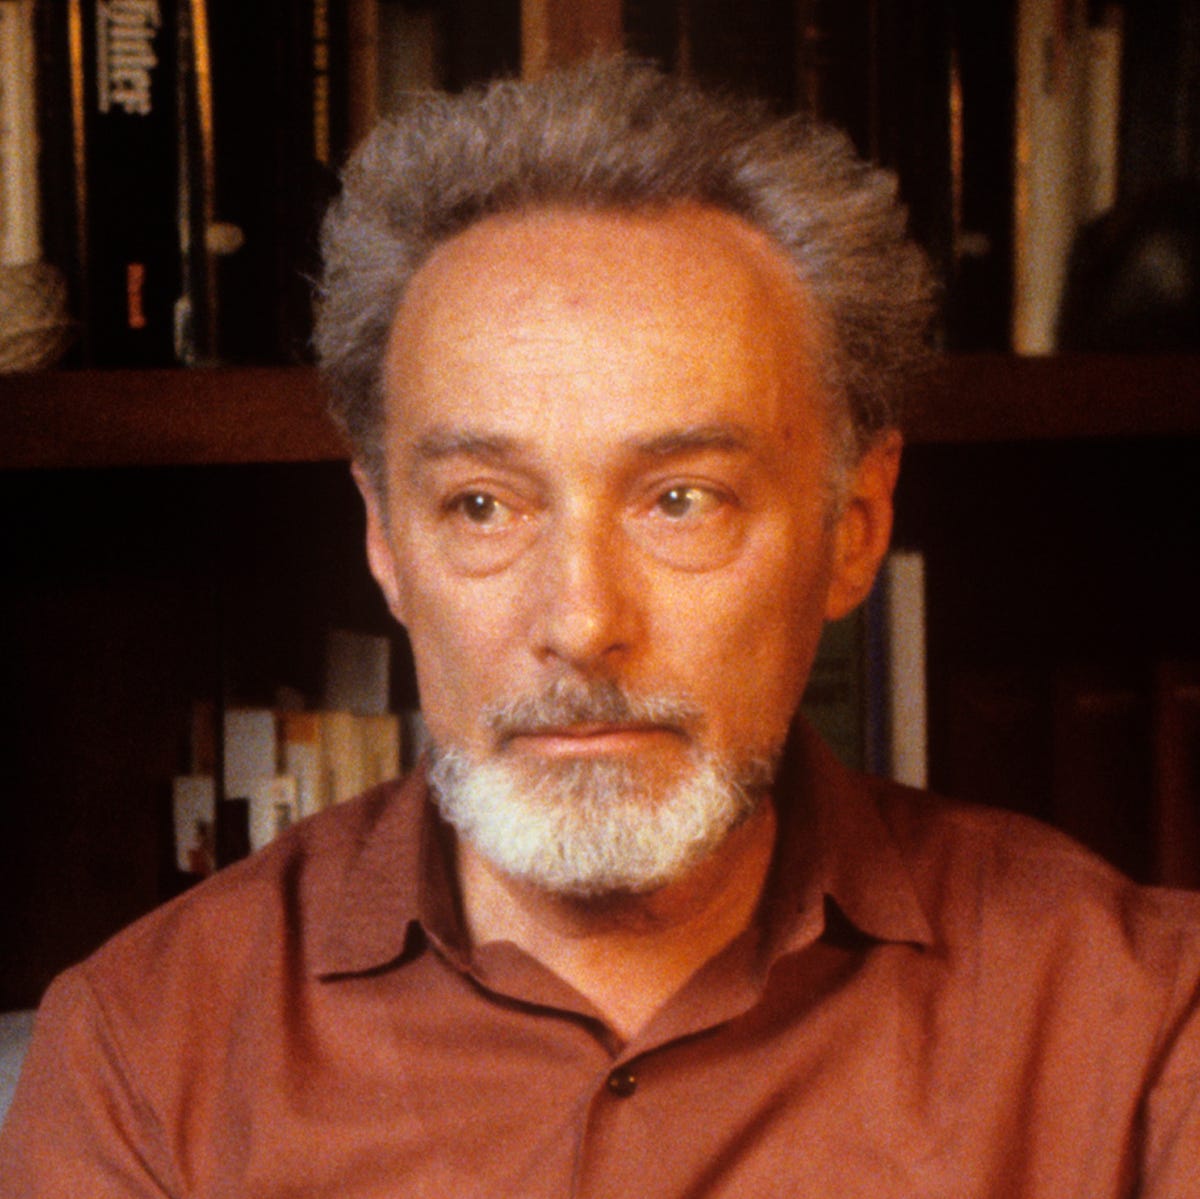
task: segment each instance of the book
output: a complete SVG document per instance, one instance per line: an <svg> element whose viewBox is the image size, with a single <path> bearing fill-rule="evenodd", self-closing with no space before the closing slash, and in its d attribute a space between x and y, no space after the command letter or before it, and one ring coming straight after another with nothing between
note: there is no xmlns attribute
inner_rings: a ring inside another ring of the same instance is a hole
<svg viewBox="0 0 1200 1199"><path fill-rule="evenodd" d="M37 47L37 5L31 0L0 0L0 373L35 371L54 365L70 344L74 331L68 316L67 282L60 269L43 259L40 159L39 100L43 90L40 86Z"/></svg>
<svg viewBox="0 0 1200 1199"><path fill-rule="evenodd" d="M1197 11L1193 0L1142 0L1123 5L1123 33L1119 186L1122 202L1134 201L1157 190L1167 180L1196 179L1200 169L1200 75L1197 70Z"/></svg>
<svg viewBox="0 0 1200 1199"><path fill-rule="evenodd" d="M943 266L946 290L943 308L947 349L1007 351L1011 345L1013 181L1013 111L1012 14L1010 5L969 5L961 3L952 6L948 78L950 189L949 261Z"/></svg>
<svg viewBox="0 0 1200 1199"><path fill-rule="evenodd" d="M210 821L219 850L218 863L230 862L233 844L241 854L258 850L286 826L398 776L402 770L405 720L398 714L235 705L218 714L209 701L194 702L188 738L189 773L177 779L173 801L177 854L185 856L196 848L198 822ZM205 794L216 797L215 775L220 759L221 800L211 814L198 788L207 787ZM220 755L215 750L216 729L221 729Z"/></svg>
<svg viewBox="0 0 1200 1199"><path fill-rule="evenodd" d="M37 262L41 257L40 212L40 191L38 173L37 83L33 0L0 0L0 266L14 266Z"/></svg>
<svg viewBox="0 0 1200 1199"><path fill-rule="evenodd" d="M1086 32L1085 100L1084 113L1087 124L1084 147L1085 157L1082 210L1082 222L1089 221L1112 209L1118 201L1123 35L1124 19L1123 10L1113 3L1105 8L1100 21L1089 26Z"/></svg>
<svg viewBox="0 0 1200 1199"><path fill-rule="evenodd" d="M324 757L329 780L328 802L334 804L353 798L367 789L368 779L360 719L350 712L329 711L321 713Z"/></svg>
<svg viewBox="0 0 1200 1199"><path fill-rule="evenodd" d="M274 775L255 778L247 788L249 850L253 853L260 850L298 819L297 800L297 784L295 779L286 775Z"/></svg>
<svg viewBox="0 0 1200 1199"><path fill-rule="evenodd" d="M264 829L272 826L273 798L279 756L276 712L270 707L232 707L220 712L222 784L215 814L217 865L222 866L247 855L264 844ZM292 807L294 816L295 799L293 783Z"/></svg>
<svg viewBox="0 0 1200 1199"><path fill-rule="evenodd" d="M280 713L281 770L297 781L297 818L304 817L331 805L354 797L373 786L397 777L401 773L404 737L401 717L393 713L363 715L346 711L319 710Z"/></svg>
<svg viewBox="0 0 1200 1199"><path fill-rule="evenodd" d="M1097 25L1089 24L1087 0L1019 0L1017 7L1016 88L1014 192L1014 285L1012 323L1012 348L1019 354L1045 354L1055 351L1060 310L1072 246L1080 229L1115 202L1120 106L1121 25L1118 10L1110 5Z"/></svg>
<svg viewBox="0 0 1200 1199"><path fill-rule="evenodd" d="M867 619L865 607L840 620L827 624L823 631L801 705L801 713L814 727L841 761L852 768L865 769L869 767L867 752L867 692L869 667L867 661Z"/></svg>
<svg viewBox="0 0 1200 1199"><path fill-rule="evenodd" d="M887 659L886 676L887 681L888 775L896 781L922 788L928 784L928 732L925 626L925 564L923 554L913 550L895 550L885 560L882 582Z"/></svg>
<svg viewBox="0 0 1200 1199"><path fill-rule="evenodd" d="M259 779L276 776L278 762L277 719L275 710L268 707L240 708L228 708L223 714L224 761L224 797L229 798L247 798Z"/></svg>
<svg viewBox="0 0 1200 1199"><path fill-rule="evenodd" d="M324 743L323 714L275 710L271 707L233 707L223 711L223 785L221 803L215 804L216 787L212 774L196 773L175 779L173 799L179 869L188 870L183 863L198 853L197 840L215 829L215 840L224 836L225 848L218 860L223 865L234 857L261 849L290 824L327 806L331 789ZM210 762L212 752L202 731L205 715L212 715L209 705L202 703L193 706L192 761Z"/></svg>
<svg viewBox="0 0 1200 1199"><path fill-rule="evenodd" d="M281 712L279 719L279 732L282 750L282 771L296 780L296 818L303 818L313 814L328 806L332 783L325 759L323 725L320 713L303 711L293 712Z"/></svg>
<svg viewBox="0 0 1200 1199"><path fill-rule="evenodd" d="M845 765L883 775L913 786L925 787L928 775L927 692L925 649L925 563L920 551L901 549L890 551L870 596L856 612L825 627L801 705L801 714L809 720Z"/></svg>
<svg viewBox="0 0 1200 1199"><path fill-rule="evenodd" d="M216 808L215 783L212 775L193 774L175 777L172 782L172 811L176 869L182 874L204 877L212 873L216 865L215 824Z"/></svg>
<svg viewBox="0 0 1200 1199"><path fill-rule="evenodd" d="M187 0L181 32L185 49L180 117L186 167L179 189L185 200L185 247L187 287L181 303L187 329L179 350L188 362L288 362L308 360L311 323L309 281L317 267L317 230L325 205L337 189L336 175L349 146L351 84L347 73L352 18L357 37L371 38L359 0L263 0L250 6L239 0Z"/></svg>
<svg viewBox="0 0 1200 1199"><path fill-rule="evenodd" d="M37 99L38 179L41 258L60 272L65 280L67 311L78 325L81 311L84 275L82 262L86 247L86 222L82 204L84 143L83 139L82 0L66 0L65 4L34 3ZM77 366L83 359L83 338L77 336L68 362Z"/></svg>
<svg viewBox="0 0 1200 1199"><path fill-rule="evenodd" d="M392 712L374 715L359 717L362 739L364 762L364 779L366 786L371 787L395 778L399 775L402 765L402 730L400 717Z"/></svg>
<svg viewBox="0 0 1200 1199"><path fill-rule="evenodd" d="M110 366L168 365L175 361L175 305L181 283L177 222L177 181L175 4L154 0L71 0L70 4L49 6L69 27L73 93L76 98L75 203L79 216L81 275L79 302L85 354L91 364Z"/></svg>
<svg viewBox="0 0 1200 1199"><path fill-rule="evenodd" d="M374 73L377 89L373 110L361 114L358 119L384 114L400 104L406 96L436 90L440 85L439 43L441 36L437 12L433 7L386 3L378 6L377 46L368 70ZM354 78L361 78L361 70L355 65ZM359 127L357 123L352 130L352 136Z"/></svg>

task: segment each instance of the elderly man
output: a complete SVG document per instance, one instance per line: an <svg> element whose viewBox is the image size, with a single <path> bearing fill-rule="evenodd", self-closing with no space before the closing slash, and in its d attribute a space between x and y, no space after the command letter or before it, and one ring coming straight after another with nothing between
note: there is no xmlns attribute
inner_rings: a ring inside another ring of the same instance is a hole
<svg viewBox="0 0 1200 1199"><path fill-rule="evenodd" d="M920 354L931 289L886 177L855 161L837 135L708 96L620 61L454 100L430 98L379 130L353 161L325 232L318 344L367 508L369 565L413 647L429 747L416 776L320 816L120 936L53 986L2 1146L4 1196L732 1196L1175 1197L1200 1193L1200 900L1139 889L1058 835L1013 817L957 807L843 770L795 715L822 626L864 599L887 546L900 449L892 397Z"/></svg>

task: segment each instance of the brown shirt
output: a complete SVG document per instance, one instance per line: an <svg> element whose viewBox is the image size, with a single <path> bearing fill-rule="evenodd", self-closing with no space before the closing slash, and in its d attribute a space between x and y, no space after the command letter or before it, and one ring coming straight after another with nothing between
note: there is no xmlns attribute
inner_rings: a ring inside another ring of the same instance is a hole
<svg viewBox="0 0 1200 1199"><path fill-rule="evenodd" d="M100 1199L110 1196L550 1197L819 1196L1090 1199L1200 1196L1200 897L1139 889L1058 835L1017 817L952 806L845 772L805 733L795 767L778 789L782 839L760 923L700 971L631 1044L621 1044L575 991L510 945L464 946L444 841L419 777L323 815L134 926L52 986L0 1148L0 1195Z"/></svg>

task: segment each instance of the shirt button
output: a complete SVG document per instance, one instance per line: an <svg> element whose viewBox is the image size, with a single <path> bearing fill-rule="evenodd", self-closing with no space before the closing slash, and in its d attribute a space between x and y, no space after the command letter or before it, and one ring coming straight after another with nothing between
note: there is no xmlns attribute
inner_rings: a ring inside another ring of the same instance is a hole
<svg viewBox="0 0 1200 1199"><path fill-rule="evenodd" d="M627 1068L616 1068L608 1075L607 1084L608 1088L613 1095L620 1098L632 1097L637 1088L637 1078L635 1073Z"/></svg>

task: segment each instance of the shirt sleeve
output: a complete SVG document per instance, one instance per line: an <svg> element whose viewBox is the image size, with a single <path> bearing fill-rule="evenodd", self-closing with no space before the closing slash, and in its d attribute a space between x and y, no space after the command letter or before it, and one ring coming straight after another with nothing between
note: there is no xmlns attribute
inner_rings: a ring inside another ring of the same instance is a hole
<svg viewBox="0 0 1200 1199"><path fill-rule="evenodd" d="M48 990L37 1015L35 1030L9 1113L0 1134L0 1194L6 1199L153 1199L180 1194L166 1182L167 1159L158 1122L132 1086L119 1047L97 998L83 973L77 969L62 975Z"/></svg>

